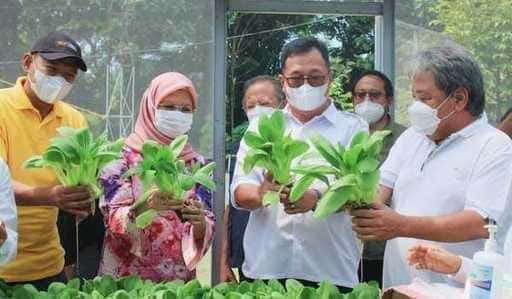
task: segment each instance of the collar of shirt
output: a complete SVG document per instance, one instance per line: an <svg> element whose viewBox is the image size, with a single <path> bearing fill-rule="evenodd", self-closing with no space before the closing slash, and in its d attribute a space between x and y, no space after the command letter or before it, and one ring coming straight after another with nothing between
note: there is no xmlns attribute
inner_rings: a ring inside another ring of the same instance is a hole
<svg viewBox="0 0 512 299"><path fill-rule="evenodd" d="M425 135L422 134L423 138L425 138L428 142L433 147L434 151L438 151L441 148L443 148L450 144L454 141L460 138L468 138L472 136L478 132L482 127L488 123L486 119L481 117L476 119L471 123L462 129L450 135L444 140L437 144Z"/></svg>
<svg viewBox="0 0 512 299"><path fill-rule="evenodd" d="M290 108L290 104L287 104L284 109L285 114L289 116L292 119L299 124L304 125L318 120L319 119L325 119L331 123L332 124L336 124L336 115L337 111L331 99L329 98L327 99L330 101L330 105L320 114L315 116L309 121L307 123L303 123L296 118L293 114Z"/></svg>
<svg viewBox="0 0 512 299"><path fill-rule="evenodd" d="M25 75L17 79L16 84L14 88L16 96L11 98L11 102L14 107L19 110L31 110L38 113L37 109L33 106L30 100L26 94L23 86L28 79ZM57 117L63 117L64 113L61 101L56 101L53 106L53 110Z"/></svg>

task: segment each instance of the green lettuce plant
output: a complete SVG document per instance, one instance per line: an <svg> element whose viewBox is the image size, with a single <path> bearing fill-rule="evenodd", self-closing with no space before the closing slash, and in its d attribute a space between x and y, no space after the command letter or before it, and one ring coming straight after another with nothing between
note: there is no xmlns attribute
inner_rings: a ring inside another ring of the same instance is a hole
<svg viewBox="0 0 512 299"><path fill-rule="evenodd" d="M312 184L317 179L327 184L327 189L320 200L314 212L315 217L322 218L334 213L344 206L362 207L372 203L378 190L379 176L379 155L382 148L384 139L391 131L378 131L370 135L365 131L357 133L354 137L348 149L339 144L333 144L323 137L318 135L312 137L311 142L328 165L312 165L296 167L292 170L301 176L291 189L290 198L291 202L297 201ZM334 177L334 181L329 179Z"/></svg>
<svg viewBox="0 0 512 299"><path fill-rule="evenodd" d="M136 276L129 276L117 279L110 276L103 276L82 282L78 279L73 279L66 284L59 282L52 283L46 291L38 291L33 285L29 284L10 286L0 281L0 298L27 299L130 299L191 299L196 298L201 299L375 299L380 298L380 291L376 282L358 284L350 294L341 294L333 284L326 282L321 282L317 288L306 287L296 280L290 279L286 281L284 285L276 280L271 280L267 283L257 279L254 283L243 282L239 284L229 283L222 283L214 287L203 286L196 280L192 280L186 283L178 280L174 281L155 283L148 280L144 280Z"/></svg>
<svg viewBox="0 0 512 299"><path fill-rule="evenodd" d="M168 146L149 140L144 143L142 149L142 154L143 158L137 165L126 172L124 177L129 177L135 175L139 177L143 184L144 192L134 205L134 209L147 205L148 198L155 188L170 195L173 199L182 200L186 192L192 189L196 184L200 184L211 190L215 190L215 184L211 178L215 165L214 161L201 168L200 163L195 163L190 171L186 166L184 161L179 158L181 153L187 144L188 137L184 134L174 139ZM157 214L157 211L153 209L147 209L136 217L136 225L140 228L145 228L153 221Z"/></svg>
<svg viewBox="0 0 512 299"><path fill-rule="evenodd" d="M309 145L305 142L293 139L290 133L286 134L286 123L284 115L282 111L277 110L269 116L263 115L258 119L258 132L247 131L243 138L249 149L243 163L243 169L246 174L256 167L259 167L270 173L273 179L280 187L279 192L270 191L265 194L262 200L264 205L270 205L279 202L279 195L285 187L293 183L293 179L291 171L292 162L298 157L308 151Z"/></svg>
<svg viewBox="0 0 512 299"><path fill-rule="evenodd" d="M124 140L120 139L114 142L109 142L106 131L95 139L90 129L86 128L77 129L68 127L62 127L57 130L60 135L50 140L50 145L42 155L32 157L25 162L23 167L27 169L42 168L48 168L53 171L62 185L67 186L87 186L92 190L94 198L98 198L102 193L98 180L99 173L103 167L113 160L119 159Z"/></svg>

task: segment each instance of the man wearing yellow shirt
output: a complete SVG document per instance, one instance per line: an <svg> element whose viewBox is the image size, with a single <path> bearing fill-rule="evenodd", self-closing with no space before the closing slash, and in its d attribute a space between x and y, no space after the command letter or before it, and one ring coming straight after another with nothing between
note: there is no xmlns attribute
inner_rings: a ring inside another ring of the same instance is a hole
<svg viewBox="0 0 512 299"><path fill-rule="evenodd" d="M31 51L23 56L22 67L27 76L19 77L14 87L0 90L0 157L6 161L12 175L15 196L18 212L18 252L16 260L0 267L0 278L11 284L30 282L40 289L45 289L52 282L66 280L63 273L64 259L64 252L60 244L56 223L59 209L85 218L89 212L91 196L88 190L82 187L62 187L50 169L30 170L23 169L22 165L30 156L42 154L48 146L50 139L57 135L57 128L64 126L79 128L86 126L85 118L76 110L61 100L67 96L77 76L78 69L86 71L86 66L81 56L81 50L78 44L68 36L62 33L54 32L40 39L35 43Z"/></svg>

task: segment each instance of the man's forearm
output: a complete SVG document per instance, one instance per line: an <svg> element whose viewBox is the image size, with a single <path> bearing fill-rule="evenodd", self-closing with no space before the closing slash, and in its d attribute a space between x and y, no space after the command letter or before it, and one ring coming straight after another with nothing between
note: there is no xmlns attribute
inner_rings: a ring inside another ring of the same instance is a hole
<svg viewBox="0 0 512 299"><path fill-rule="evenodd" d="M240 184L236 189L234 193L235 200L238 206L244 209L251 210L255 210L261 207L262 203L261 198L259 194L259 187L254 185L246 184Z"/></svg>
<svg viewBox="0 0 512 299"><path fill-rule="evenodd" d="M55 205L53 200L49 194L51 187L34 187L21 183L17 181L13 181L13 185L15 196L16 204L19 205L44 206L53 206Z"/></svg>
<svg viewBox="0 0 512 299"><path fill-rule="evenodd" d="M484 219L477 213L473 211L465 211L444 216L421 217L415 216L406 216L402 230L399 234L402 237L414 238L419 239L442 242L460 242L484 238L488 238L488 232L484 227L485 223Z"/></svg>

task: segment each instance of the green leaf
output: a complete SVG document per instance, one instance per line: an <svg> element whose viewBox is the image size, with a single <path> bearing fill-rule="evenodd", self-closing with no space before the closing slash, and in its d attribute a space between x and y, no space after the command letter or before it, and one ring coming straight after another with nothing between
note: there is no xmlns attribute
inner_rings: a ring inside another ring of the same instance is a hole
<svg viewBox="0 0 512 299"><path fill-rule="evenodd" d="M197 173L191 177L196 182L202 185L208 189L214 191L216 188L215 184L211 178L211 177L202 173Z"/></svg>
<svg viewBox="0 0 512 299"><path fill-rule="evenodd" d="M286 122L284 114L281 110L277 110L272 113L272 114L270 118L275 132L276 136L284 136L286 127Z"/></svg>
<svg viewBox="0 0 512 299"><path fill-rule="evenodd" d="M25 169L29 169L46 167L47 163L43 160L42 156L34 156L24 162L23 167Z"/></svg>
<svg viewBox="0 0 512 299"><path fill-rule="evenodd" d="M276 135L274 131L270 117L266 115L261 115L258 120L258 129L260 136L266 141L264 142L270 141L272 142L277 140L274 138Z"/></svg>
<svg viewBox="0 0 512 299"><path fill-rule="evenodd" d="M112 295L113 297L113 299L131 299L134 297L131 297L127 291L123 290L118 290Z"/></svg>
<svg viewBox="0 0 512 299"><path fill-rule="evenodd" d="M182 189L186 191L190 190L191 189L195 186L196 182L191 176L183 174L179 174L178 177L179 183Z"/></svg>
<svg viewBox="0 0 512 299"><path fill-rule="evenodd" d="M157 142L150 140L146 141L145 141L142 148L142 153L143 157L152 158L156 156L159 150L159 145Z"/></svg>
<svg viewBox="0 0 512 299"><path fill-rule="evenodd" d="M365 173L374 171L378 168L380 163L379 160L372 158L367 158L363 160L362 159L359 163L358 161L357 167L358 171Z"/></svg>
<svg viewBox="0 0 512 299"><path fill-rule="evenodd" d="M334 191L340 188L354 186L356 186L358 182L357 180L357 176L355 174L351 174L344 176L337 180L331 185L329 189Z"/></svg>
<svg viewBox="0 0 512 299"><path fill-rule="evenodd" d="M279 281L275 279L271 279L268 283L268 285L271 289L274 292L283 293L286 291L284 287Z"/></svg>
<svg viewBox="0 0 512 299"><path fill-rule="evenodd" d="M366 190L372 190L378 187L380 178L380 174L379 170L376 170L372 172L363 173L358 176L361 183L360 185L361 189Z"/></svg>
<svg viewBox="0 0 512 299"><path fill-rule="evenodd" d="M155 177L155 181L159 189L165 192L169 192L169 193L173 192L173 185L169 176L162 172L158 173L157 173Z"/></svg>
<svg viewBox="0 0 512 299"><path fill-rule="evenodd" d="M195 291L200 290L202 287L200 283L197 279L195 279L188 282L183 286L181 295L186 297L188 295L193 295Z"/></svg>
<svg viewBox="0 0 512 299"><path fill-rule="evenodd" d="M79 290L80 288L80 279L78 278L77 278L70 280L67 284L67 288L69 288Z"/></svg>
<svg viewBox="0 0 512 299"><path fill-rule="evenodd" d="M137 276L127 276L120 279L119 278L118 284L121 288L129 292L133 290L141 288L143 285L142 280Z"/></svg>
<svg viewBox="0 0 512 299"><path fill-rule="evenodd" d="M198 172L199 172L206 175L211 175L213 172L216 166L215 162L211 162L206 165L198 170ZM199 164L198 162L197 164Z"/></svg>
<svg viewBox="0 0 512 299"><path fill-rule="evenodd" d="M306 166L300 166L292 169L292 173L312 176L321 181L326 185L329 186L329 180L327 176L329 175L333 175L337 173L337 170L329 166L317 165L310 165Z"/></svg>
<svg viewBox="0 0 512 299"><path fill-rule="evenodd" d="M315 179L315 176L305 175L298 180L294 183L290 193L290 202L297 202L311 186Z"/></svg>
<svg viewBox="0 0 512 299"><path fill-rule="evenodd" d="M258 148L262 147L265 143L265 140L256 133L251 131L246 131L243 138L245 143L250 147L253 148Z"/></svg>
<svg viewBox="0 0 512 299"><path fill-rule="evenodd" d="M336 149L327 139L320 135L313 135L310 139L316 149L321 156L332 166L338 169L340 168L341 158L339 157Z"/></svg>
<svg viewBox="0 0 512 299"><path fill-rule="evenodd" d="M297 140L292 140L287 144L285 146L285 152L289 159L293 159L307 152L309 148L309 145L305 142L304 142Z"/></svg>
<svg viewBox="0 0 512 299"><path fill-rule="evenodd" d="M299 299L315 299L317 298L317 294L315 289L311 287L304 287L302 291L300 292Z"/></svg>
<svg viewBox="0 0 512 299"><path fill-rule="evenodd" d="M352 147L344 152L343 159L343 160L347 165L351 167L355 167L357 164L360 155L363 150L363 146L359 144L354 147Z"/></svg>
<svg viewBox="0 0 512 299"><path fill-rule="evenodd" d="M188 140L188 136L186 135L181 135L177 137L170 143L169 147L171 150L174 156L175 157L179 157L186 145Z"/></svg>
<svg viewBox="0 0 512 299"><path fill-rule="evenodd" d="M98 290L103 296L107 296L113 293L117 290L117 284L113 277L108 275L104 275L106 276L98 277L94 278L93 282L94 281L96 285L96 290Z"/></svg>
<svg viewBox="0 0 512 299"><path fill-rule="evenodd" d="M318 298L321 299L329 299L334 296L340 294L338 288L334 285L333 284L326 281L322 281L324 282L321 282L319 287L317 290Z"/></svg>
<svg viewBox="0 0 512 299"><path fill-rule="evenodd" d="M64 283L60 282L52 282L48 288L48 292L52 294L57 295L64 291L67 287Z"/></svg>
<svg viewBox="0 0 512 299"><path fill-rule="evenodd" d="M244 173L249 173L259 162L263 161L267 158L268 154L265 152L261 150L257 149L253 149L249 150L245 158L243 163L243 167Z"/></svg>
<svg viewBox="0 0 512 299"><path fill-rule="evenodd" d="M368 132L364 131L360 131L353 137L350 146L351 148L355 146L360 144L362 145L366 143L369 139L369 135Z"/></svg>
<svg viewBox="0 0 512 299"><path fill-rule="evenodd" d="M262 204L265 206L268 206L276 204L280 202L280 198L279 193L278 193L274 191L269 191L263 196L262 200Z"/></svg>
<svg viewBox="0 0 512 299"><path fill-rule="evenodd" d="M324 218L337 212L346 203L351 199L353 192L352 187L345 187L335 190L328 190L323 196L318 203L314 213L314 217L318 219Z"/></svg>
<svg viewBox="0 0 512 299"><path fill-rule="evenodd" d="M146 228L146 227L152 223L154 219L157 215L157 211L152 209L148 209L136 217L136 227L142 229Z"/></svg>
<svg viewBox="0 0 512 299"><path fill-rule="evenodd" d="M304 288L304 286L298 281L294 279L287 279L285 283L286 289L289 295L291 295L292 298L294 298L298 297Z"/></svg>

